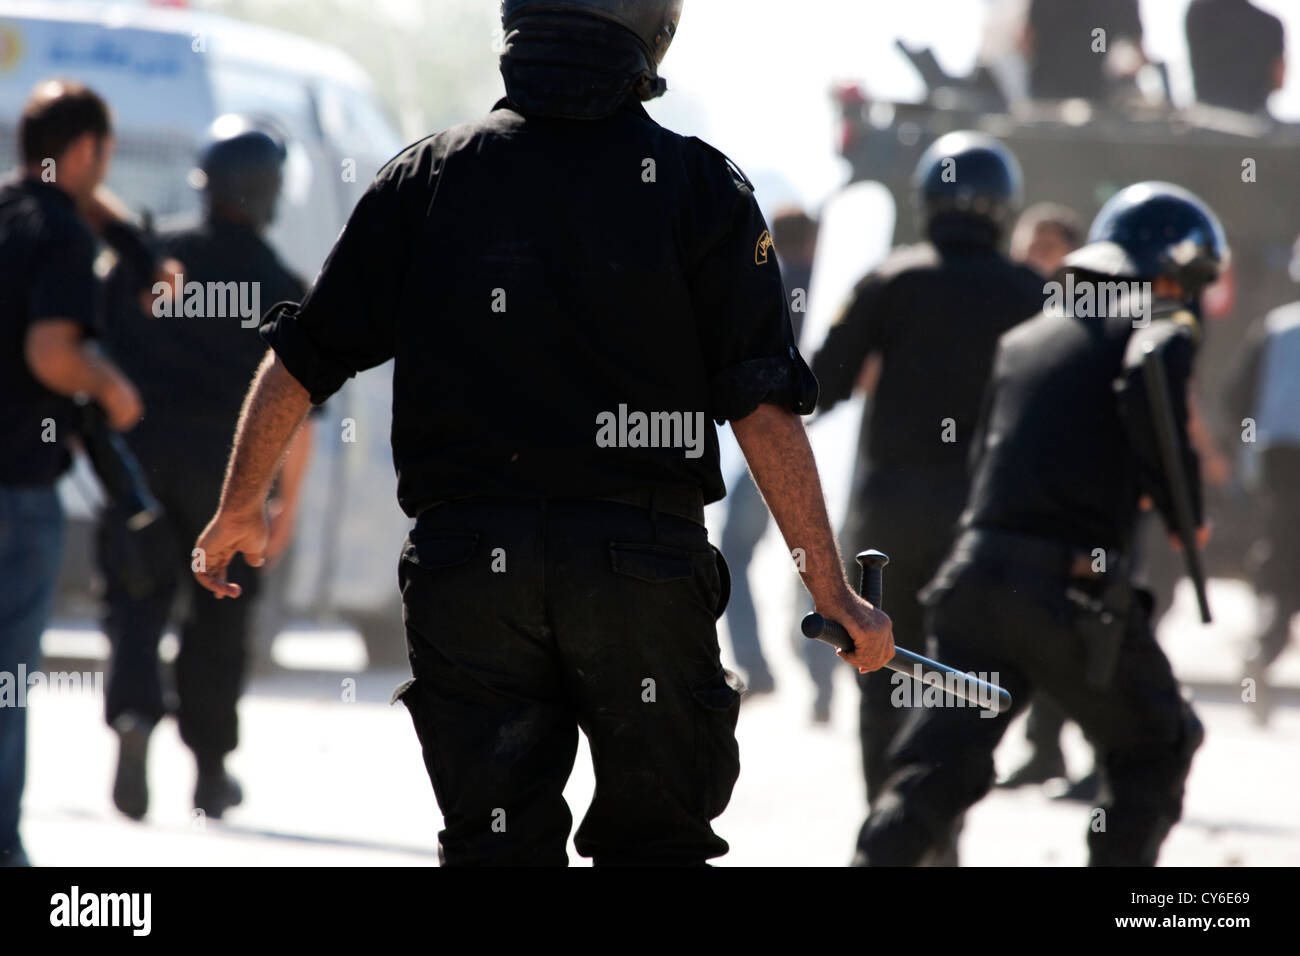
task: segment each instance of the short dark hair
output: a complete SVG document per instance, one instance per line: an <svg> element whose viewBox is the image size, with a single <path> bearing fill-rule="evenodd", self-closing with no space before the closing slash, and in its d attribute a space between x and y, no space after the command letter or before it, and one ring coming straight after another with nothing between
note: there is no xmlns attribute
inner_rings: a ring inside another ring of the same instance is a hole
<svg viewBox="0 0 1300 956"><path fill-rule="evenodd" d="M1078 248L1085 239L1087 228L1079 214L1069 207L1053 202L1041 202L1031 206L1022 213L1016 225L1016 230L1030 234L1040 226L1047 226L1057 230L1071 250Z"/></svg>
<svg viewBox="0 0 1300 956"><path fill-rule="evenodd" d="M772 224L773 239L779 253L786 248L792 250L816 239L819 224L802 209L796 206L784 206L775 213Z"/></svg>
<svg viewBox="0 0 1300 956"><path fill-rule="evenodd" d="M111 122L107 105L101 97L84 85L70 80L52 79L43 81L35 87L24 106L19 125L19 148L21 161L26 165L37 164L48 158L58 159L76 139L89 132L100 140L111 134Z"/></svg>

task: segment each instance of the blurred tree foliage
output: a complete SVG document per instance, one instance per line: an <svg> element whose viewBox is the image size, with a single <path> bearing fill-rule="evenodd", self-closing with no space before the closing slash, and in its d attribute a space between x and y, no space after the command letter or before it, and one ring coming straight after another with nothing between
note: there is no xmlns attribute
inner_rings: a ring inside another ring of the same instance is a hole
<svg viewBox="0 0 1300 956"><path fill-rule="evenodd" d="M404 135L411 139L486 112L501 92L496 47L499 30L499 5L493 0L195 0L194 7L297 34L341 49L365 67L385 101L400 120Z"/></svg>

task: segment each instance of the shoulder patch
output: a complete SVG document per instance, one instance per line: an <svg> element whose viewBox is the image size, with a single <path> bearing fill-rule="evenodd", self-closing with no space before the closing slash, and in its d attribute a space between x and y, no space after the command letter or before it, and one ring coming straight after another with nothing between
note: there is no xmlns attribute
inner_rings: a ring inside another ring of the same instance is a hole
<svg viewBox="0 0 1300 956"><path fill-rule="evenodd" d="M705 141L696 137L689 137L690 141L698 144L711 154L721 159L727 167L735 184L739 188L754 192L754 187L752 183L738 165L724 153Z"/></svg>

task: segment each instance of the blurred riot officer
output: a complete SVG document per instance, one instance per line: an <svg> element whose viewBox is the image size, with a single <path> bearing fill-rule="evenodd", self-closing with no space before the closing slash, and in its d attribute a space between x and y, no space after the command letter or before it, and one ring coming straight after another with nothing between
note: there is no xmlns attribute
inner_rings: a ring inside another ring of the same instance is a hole
<svg viewBox="0 0 1300 956"><path fill-rule="evenodd" d="M1104 761L1104 801L1090 822L1089 845L1092 865L1154 865L1161 844L1181 813L1184 782L1204 731L1183 697L1150 626L1150 596L1132 586L1127 562L1142 494L1149 494L1171 528L1175 526L1173 492L1162 465L1152 394L1144 384L1148 350L1153 371L1163 368L1172 415L1169 456L1181 462L1191 509L1200 523L1201 507L1197 461L1187 436L1187 384L1199 334L1196 305L1203 289L1219 275L1228 251L1214 213L1183 188L1144 182L1121 191L1100 211L1087 244L1067 259L1066 294L1050 298L1043 314L1005 334L999 344L980 432L971 492L952 551L926 592L931 653L955 668L994 675L1016 701L1011 711L997 716L949 705L920 710L896 743L887 784L860 835L860 863L911 866L947 837L954 820L988 791L993 777L993 751L1010 721L1039 687L1056 700L1096 745Z"/></svg>
<svg viewBox="0 0 1300 956"><path fill-rule="evenodd" d="M1267 684L1267 671L1287 647L1293 617L1300 612L1300 514L1300 301L1274 309L1252 329L1226 397L1231 416L1254 440L1247 446L1256 457L1253 470L1260 535L1249 556L1256 593L1262 602L1262 620L1247 653L1242 675L1257 682L1257 717L1264 723L1270 710L1271 698ZM1300 239L1294 246L1291 274L1300 282Z"/></svg>
<svg viewBox="0 0 1300 956"><path fill-rule="evenodd" d="M250 603L218 601L186 572L195 560L191 545L219 500L221 468L229 448L243 395L267 349L257 331L264 307L279 301L300 301L305 290L262 237L274 216L286 147L276 134L232 114L216 121L191 181L203 190L204 214L199 225L160 236L164 250L185 265L173 283L158 285L145 313L131 294L127 263L110 276L111 322L106 344L139 385L149 411L128 438L166 515L144 532L134 533L120 509L108 508L101 523L97 554L106 585L104 628L112 645L112 666L107 688L106 717L121 739L114 802L125 815L140 819L147 811L146 753L151 728L174 708L182 739L194 754L198 770L194 804L214 818L242 799L239 786L224 769L224 758L237 744L236 706L244 676ZM287 458L274 511L271 561L287 546L310 436L304 429ZM185 599L175 669L175 702L167 701L157 647L179 594ZM239 560L230 573L252 594L257 588L257 572Z"/></svg>
<svg viewBox="0 0 1300 956"><path fill-rule="evenodd" d="M1269 95L1283 86L1286 71L1284 26L1279 18L1258 8L1248 0L1192 0L1186 12L1185 26L1196 96L1199 102L1249 113L1266 112Z"/></svg>
<svg viewBox="0 0 1300 956"><path fill-rule="evenodd" d="M880 667L892 651L888 621L847 586L799 413L812 411L816 384L795 346L777 259L747 178L718 151L656 125L641 104L666 89L657 68L677 29L681 0L505 0L502 69L507 95L487 117L416 143L384 168L356 209L302 308L280 308L262 329L277 354L263 365L245 407L219 509L199 543L209 557L203 582L221 596L239 596L225 574L234 553L260 558L267 538L261 505L275 463L312 403L324 400L357 371L394 359L393 445L400 505L416 519L399 571L413 677L396 694L410 712L444 821L439 844L446 864L563 864L572 817L563 797L581 727L589 739L596 779L594 801L575 837L577 851L598 863L701 863L728 850L710 825L726 806L738 773L738 685L721 667L715 621L725 604L722 571L703 524L703 506L724 496L713 420L729 422L790 547L806 554L804 578L817 604L848 627L858 645L845 659L859 667Z"/></svg>
<svg viewBox="0 0 1300 956"><path fill-rule="evenodd" d="M848 519L841 538L850 553L871 546L890 554L888 608L900 634L922 639L922 613L916 595L939 567L967 491L967 460L997 337L1042 308L1043 280L1030 269L1006 260L997 245L1012 221L1021 195L1021 174L1015 158L998 140L974 132L955 132L938 139L921 158L912 181L928 241L898 249L860 283L812 362L821 386L819 408L824 410L849 397L861 380L869 358L879 357L879 377L863 427ZM858 677L862 692L860 726L868 800L873 800L884 783L885 750L907 713L890 699L898 680L885 672Z"/></svg>
<svg viewBox="0 0 1300 956"><path fill-rule="evenodd" d="M140 395L130 381L93 343L99 329L94 263L96 242L92 227L126 255L134 255L146 274L153 273L153 255L134 233L107 208L112 199L102 191L114 144L108 107L94 92L70 81L46 81L36 87L26 105L18 125L21 170L18 176L0 184L0 425L0 663L0 670L17 678L40 667L40 640L51 608L60 561L64 523L55 483L70 465L69 445L79 429L74 395L85 395L101 407L112 429L128 429L142 414ZM0 705L0 866L27 863L17 827L25 775L26 709L10 700Z"/></svg>

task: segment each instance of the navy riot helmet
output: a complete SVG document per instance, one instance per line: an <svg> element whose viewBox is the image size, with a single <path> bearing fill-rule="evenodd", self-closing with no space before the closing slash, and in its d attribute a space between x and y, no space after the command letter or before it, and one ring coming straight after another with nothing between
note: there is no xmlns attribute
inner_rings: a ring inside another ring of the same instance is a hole
<svg viewBox="0 0 1300 956"><path fill-rule="evenodd" d="M209 206L217 205L240 211L255 228L264 228L273 220L275 207L282 183L282 170L287 154L285 145L276 133L242 116L229 114L215 121L210 128L208 141L200 153L195 184L205 192Z"/></svg>
<svg viewBox="0 0 1300 956"><path fill-rule="evenodd" d="M940 137L923 154L912 177L918 213L927 233L932 240L964 239L996 243L1011 222L1022 201L1023 181L1020 166L1013 153L994 137L974 131L956 131Z"/></svg>
<svg viewBox="0 0 1300 956"><path fill-rule="evenodd" d="M1204 288L1216 280L1229 261L1230 251L1221 225L1210 207L1189 191L1171 183L1149 181L1130 185L1111 198L1102 208L1091 227L1088 243L1066 258L1065 265L1109 276L1147 281L1162 277L1178 281L1190 300L1198 297Z"/></svg>

